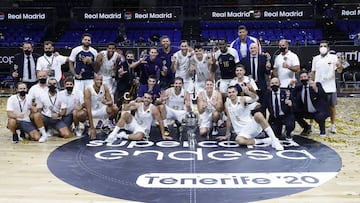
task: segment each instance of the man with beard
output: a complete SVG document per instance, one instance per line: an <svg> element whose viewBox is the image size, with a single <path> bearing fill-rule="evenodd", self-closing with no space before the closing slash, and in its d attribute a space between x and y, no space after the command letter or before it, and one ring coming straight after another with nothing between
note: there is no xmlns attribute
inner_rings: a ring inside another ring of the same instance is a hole
<svg viewBox="0 0 360 203"><path fill-rule="evenodd" d="M13 65L11 68L10 72L14 80L15 84L19 82L24 82L27 86L29 89L35 84L37 79L36 76L36 66L37 60L40 56L39 54L35 53L33 53L33 47L31 43L29 42L24 42L22 48L22 53L19 53L14 56Z"/></svg>
<svg viewBox="0 0 360 203"><path fill-rule="evenodd" d="M229 120L226 124L226 135L217 138L220 140L225 140L230 138L231 134L231 128L233 128L236 135L236 142L240 145L270 144L274 148L279 151L284 149L275 135L272 129L266 120L261 112L256 112L253 116L251 111L256 108L258 104L256 101L258 100L258 96L245 87L243 90L245 94L251 96L238 96L238 92L236 87L230 86L228 89L227 95L228 97L225 103L225 111ZM255 137L261 133L263 131L270 137L262 139L256 139Z"/></svg>
<svg viewBox="0 0 360 203"><path fill-rule="evenodd" d="M94 48L90 47L91 43L91 35L87 33L86 33L82 35L82 45L80 46L75 47L71 52L69 59L69 69L75 79L75 84L74 88L79 90L83 92L87 86L91 86L93 81L94 76L95 58L96 57L98 53Z"/></svg>
<svg viewBox="0 0 360 203"><path fill-rule="evenodd" d="M46 71L49 77L55 77L58 83L60 82L62 74L61 66L67 62L68 61L68 57L63 56L58 54L59 53L54 54L54 49L53 42L49 41L45 41L44 44L44 55L38 58L36 68L37 72L40 71Z"/></svg>
<svg viewBox="0 0 360 203"><path fill-rule="evenodd" d="M236 64L239 63L239 58L237 53L236 50L230 47L227 47L227 44L226 39L222 38L223 39L219 39L218 43L219 51L218 49L215 53L215 57L213 59L213 65L217 64L219 66L221 75L220 84L219 89L223 96L227 93L227 88L229 85L231 81L235 76L235 72Z"/></svg>
<svg viewBox="0 0 360 203"><path fill-rule="evenodd" d="M250 54L250 45L253 43L255 43L257 48L258 53L262 53L260 41L256 38L251 36L248 36L248 31L246 27L247 26L241 25L238 28L238 35L239 37L233 41L230 45L230 47L234 48L237 52L238 54L239 60L241 60L247 56L251 55Z"/></svg>
<svg viewBox="0 0 360 203"><path fill-rule="evenodd" d="M93 118L101 119L105 119L112 120L116 117L118 110L117 106L113 104L112 97L111 99L110 91L107 85L103 84L103 76L95 74L93 81L93 85L87 87L84 94L84 100L90 127L89 131L89 135L91 139L96 139L96 131Z"/></svg>
<svg viewBox="0 0 360 203"><path fill-rule="evenodd" d="M162 70L167 74L161 74L160 79L160 88L163 90L169 88L172 83L173 85L174 79L174 75L175 75L171 70L171 59L174 54L178 51L179 51L179 47L171 46L171 42L169 36L165 35L160 38L161 47L158 49L159 57L162 60L163 66Z"/></svg>
<svg viewBox="0 0 360 203"><path fill-rule="evenodd" d="M279 41L279 48L281 53L275 58L273 73L273 76L278 78L279 79L281 84L280 88L287 88L292 85L296 82L295 73L300 71L300 64L298 56L290 50L289 49L289 44L287 40L283 39Z"/></svg>
<svg viewBox="0 0 360 203"><path fill-rule="evenodd" d="M103 76L103 81L109 88L111 95L113 96L115 92L115 87L113 77L115 74L116 66L120 61L120 56L116 51L115 53L116 48L116 44L113 42L111 42L107 44L107 49L102 51L97 55L96 60L96 65L94 71L98 74Z"/></svg>
<svg viewBox="0 0 360 203"><path fill-rule="evenodd" d="M62 119L62 115L59 107L61 102L58 98L58 88L56 78L52 77L48 79L48 91L42 93L40 97L36 102L37 103L37 107L41 112L41 114L34 114L34 120L38 121L43 120L44 124L48 129L53 128L59 131L61 137L68 138L72 135L68 127ZM50 134L46 133L40 137L39 142L45 142L48 138Z"/></svg>
<svg viewBox="0 0 360 203"><path fill-rule="evenodd" d="M195 70L194 67L190 67L190 58L192 57L193 53L192 49L189 45L187 40L182 40L180 43L180 50L178 51L172 56L171 61L171 69L174 74L175 72L175 77L181 77L183 80L183 87L187 92L192 93L194 92L194 85L193 78Z"/></svg>
<svg viewBox="0 0 360 203"><path fill-rule="evenodd" d="M8 120L7 128L12 132L13 136L12 141L16 143L20 140L19 136L15 130L19 128L23 132L28 134L30 140L39 140L40 136L39 132L31 121L29 116L31 105L31 100L27 98L27 88L25 83L19 82L16 89L18 94L13 95L8 98L6 108Z"/></svg>
<svg viewBox="0 0 360 203"><path fill-rule="evenodd" d="M58 95L58 100L59 98L60 103L58 103L60 106L60 114L62 117L62 119L69 128L70 130L73 122L74 124L74 131L76 136L81 136L82 134L79 127L79 122L83 122L85 121L87 116L87 112L85 110L84 99L83 92L73 89L74 85L74 80L71 76L67 76L69 77L65 78L64 83L65 90L60 91Z"/></svg>
<svg viewBox="0 0 360 203"><path fill-rule="evenodd" d="M170 138L166 136L165 137L165 133L163 121L161 119L159 111L157 107L152 104L152 95L146 92L142 98L142 102L136 103L138 102L132 101L124 107L125 112L121 116L113 131L109 135L105 141L105 142L109 143L113 143L117 138L124 139L133 140L137 140L148 139L150 132L152 124L156 120L159 124L159 126L162 137L165 140ZM136 109L135 115L134 116L129 112ZM132 132L128 135L124 130Z"/></svg>

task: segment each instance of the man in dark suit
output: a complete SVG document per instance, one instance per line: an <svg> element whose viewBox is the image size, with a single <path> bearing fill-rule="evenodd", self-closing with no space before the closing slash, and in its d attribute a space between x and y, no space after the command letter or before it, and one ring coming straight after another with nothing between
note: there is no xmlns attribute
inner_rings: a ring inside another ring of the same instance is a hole
<svg viewBox="0 0 360 203"><path fill-rule="evenodd" d="M262 107L265 111L267 108L270 114L269 119L269 123L277 136L281 136L282 132L282 127L284 124L286 129L285 136L286 140L292 140L291 132L295 129L295 120L294 116L292 112L292 104L290 90L280 89L280 80L276 77L271 79L270 84L271 90L266 91L265 97Z"/></svg>
<svg viewBox="0 0 360 203"><path fill-rule="evenodd" d="M247 56L240 61L240 63L244 65L246 69L245 71L245 75L247 76L251 75L251 76L255 81L259 89L258 93L259 99L259 103L262 103L265 98L264 97L264 93L266 92L267 88L267 83L266 76L270 74L271 66L271 64L264 55L260 54L259 53L258 46L256 43L252 43L251 45L250 43L250 55Z"/></svg>
<svg viewBox="0 0 360 203"><path fill-rule="evenodd" d="M31 43L29 42L24 42L22 48L23 52L21 53L16 54L14 57L13 65L10 70L10 73L14 80L14 81L16 85L19 81L23 82L27 85L28 89L35 84L37 80L36 75L36 64L37 60L40 56L39 54L35 53L33 53L33 47Z"/></svg>
<svg viewBox="0 0 360 203"><path fill-rule="evenodd" d="M326 136L325 126L325 122L326 118L330 115L328 102L327 101L325 92L320 83L309 80L308 72L305 70L300 71L300 80L302 84L297 85L293 90L292 94L293 96L293 108L295 119L299 124L303 128L302 135L308 135L310 131L310 125L303 118L314 119L319 124L320 130L320 136Z"/></svg>

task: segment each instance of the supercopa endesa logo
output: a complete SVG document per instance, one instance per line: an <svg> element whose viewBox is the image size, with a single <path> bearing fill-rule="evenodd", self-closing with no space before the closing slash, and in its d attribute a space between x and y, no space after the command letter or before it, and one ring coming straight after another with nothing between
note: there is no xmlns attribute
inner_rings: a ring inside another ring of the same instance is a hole
<svg viewBox="0 0 360 203"><path fill-rule="evenodd" d="M218 142L214 141L203 141L198 143L196 149L190 151L187 140L183 142L173 141L130 141L124 140L112 145L106 145L100 140L89 141L84 138L71 142L60 147L51 154L48 161L49 168L57 177L74 186L100 194L122 199L145 202L235 202L247 202L273 198L303 191L320 185L334 177L341 168L341 159L333 150L317 142L300 137L295 137L295 142L299 144L298 146L285 147L285 151L275 151L269 146L257 146L253 148L240 147L233 141Z"/></svg>

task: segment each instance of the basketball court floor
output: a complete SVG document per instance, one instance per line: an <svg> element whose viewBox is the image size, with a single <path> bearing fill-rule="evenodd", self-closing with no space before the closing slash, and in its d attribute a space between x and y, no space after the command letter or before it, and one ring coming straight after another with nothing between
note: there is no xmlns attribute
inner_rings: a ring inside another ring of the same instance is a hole
<svg viewBox="0 0 360 203"><path fill-rule="evenodd" d="M0 192L0 202L19 203L46 203L50 202L89 203L136 202L219 202L304 203L308 202L339 203L356 203L360 201L360 98L339 98L337 109L337 133L324 138L319 137L317 128L309 137L295 136L294 143L283 143L286 147L284 152L277 152L269 146L255 146L254 148L238 147L231 142L198 141L196 149L189 149L188 142L161 142L155 138L145 142L132 142L124 140L116 142L112 145L106 145L100 141L105 137L99 132L97 140L90 141L87 137L66 139L53 136L45 143L23 141L16 144L11 143L11 134L6 128L6 98L0 98L0 105ZM297 126L293 134L299 134L302 130Z"/></svg>

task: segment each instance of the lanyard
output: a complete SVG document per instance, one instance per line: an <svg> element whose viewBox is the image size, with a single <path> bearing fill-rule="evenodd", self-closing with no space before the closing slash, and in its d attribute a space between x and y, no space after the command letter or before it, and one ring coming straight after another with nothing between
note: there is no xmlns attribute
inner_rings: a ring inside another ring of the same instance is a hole
<svg viewBox="0 0 360 203"><path fill-rule="evenodd" d="M57 93L54 100L54 101L50 98L53 97L49 94L48 94L50 102L51 102L53 108L55 104L57 99Z"/></svg>
<svg viewBox="0 0 360 203"><path fill-rule="evenodd" d="M54 55L52 55L52 59L50 64L50 62L45 55L45 57L44 57L48 63L48 67L50 70L54 60Z"/></svg>
<svg viewBox="0 0 360 203"><path fill-rule="evenodd" d="M19 98L19 96L17 96L18 103L20 108L21 114L23 111L23 107L24 107L26 102L26 98L21 102Z"/></svg>

